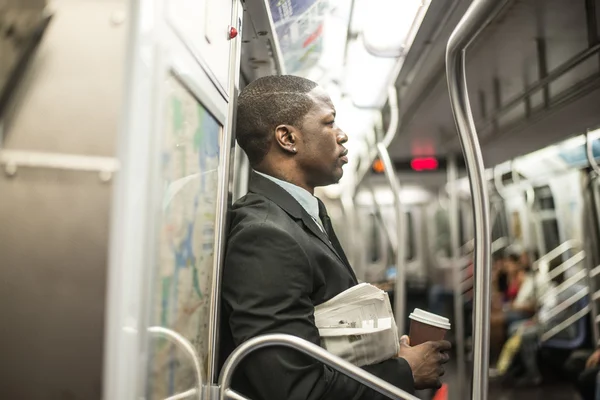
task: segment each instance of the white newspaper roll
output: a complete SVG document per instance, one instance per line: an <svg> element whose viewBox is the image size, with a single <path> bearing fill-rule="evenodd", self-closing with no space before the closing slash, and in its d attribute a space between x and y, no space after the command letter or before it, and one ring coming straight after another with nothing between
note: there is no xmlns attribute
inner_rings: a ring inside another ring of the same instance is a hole
<svg viewBox="0 0 600 400"><path fill-rule="evenodd" d="M399 338L388 295L379 289L369 284L360 284L343 292L327 302L315 307L315 321L321 337L321 346L330 352L358 366L375 364L397 356L399 349Z"/></svg>

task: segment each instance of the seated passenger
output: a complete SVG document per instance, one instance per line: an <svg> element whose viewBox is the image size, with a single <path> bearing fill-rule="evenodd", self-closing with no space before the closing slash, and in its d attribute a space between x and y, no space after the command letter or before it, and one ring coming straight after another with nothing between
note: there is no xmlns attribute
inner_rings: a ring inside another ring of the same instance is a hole
<svg viewBox="0 0 600 400"><path fill-rule="evenodd" d="M577 302L554 316L550 313L556 306L572 297L582 290L583 286L575 284L560 292L555 289L556 285L561 284L558 278L552 283L547 285L547 294L543 296L543 302L538 313L534 317L523 322L511 333L511 337L504 346L498 365L497 371L493 371L492 374L504 375L510 367L514 367L513 361L517 361L523 368L523 373L518 383L528 385L536 385L540 383L542 378L537 361L541 335L558 325L579 311ZM577 336L577 329L575 323L557 333L553 338L570 340Z"/></svg>
<svg viewBox="0 0 600 400"><path fill-rule="evenodd" d="M254 81L243 90L238 98L237 140L247 155L253 170L249 185L249 193L232 206L222 282L222 306L220 359L222 363L237 346L256 336L272 333L291 334L320 346L319 332L314 321L314 307L357 284L357 279L332 228L324 204L313 195L315 187L337 183L342 176L347 152L343 145L349 138L335 123L335 108L326 92L312 81L292 76L269 76ZM281 347L267 347L253 352L241 364L233 378L232 389L254 400L296 400L381 399L385 397L297 350ZM404 335L398 356L378 364L365 366L365 370L413 394L415 389L436 388L441 386L442 365L448 361L449 342L428 342L412 348Z"/></svg>
<svg viewBox="0 0 600 400"><path fill-rule="evenodd" d="M492 327L495 329L504 329L507 333L512 325L530 317L534 314L536 306L536 300L533 282L533 278L520 263L520 256L511 252L506 258L504 262L507 279L508 287L504 303L501 310L496 306L492 311Z"/></svg>

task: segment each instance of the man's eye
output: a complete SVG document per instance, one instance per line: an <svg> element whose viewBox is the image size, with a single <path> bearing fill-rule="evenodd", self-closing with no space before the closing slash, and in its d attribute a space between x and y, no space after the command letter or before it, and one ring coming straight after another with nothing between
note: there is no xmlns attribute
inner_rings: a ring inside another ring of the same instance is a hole
<svg viewBox="0 0 600 400"><path fill-rule="evenodd" d="M331 120L333 121L327 122L327 125L334 125L335 124L335 120Z"/></svg>

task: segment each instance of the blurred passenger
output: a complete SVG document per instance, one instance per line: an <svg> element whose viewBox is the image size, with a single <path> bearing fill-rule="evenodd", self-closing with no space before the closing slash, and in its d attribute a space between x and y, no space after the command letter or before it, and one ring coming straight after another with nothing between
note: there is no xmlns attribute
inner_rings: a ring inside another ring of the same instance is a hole
<svg viewBox="0 0 600 400"><path fill-rule="evenodd" d="M538 352L540 348L540 338L542 334L557 326L580 310L580 305L575 303L553 316L551 312L559 305L585 288L578 284L573 285L562 291L557 291L556 287L561 281L557 278L554 283L550 284L539 311L534 318L529 319L520 325L511 333L511 337L504 346L496 371L491 371L492 375L496 374L503 376L509 374L519 375L518 385L537 385L541 383L542 377L538 363ZM576 325L572 324L555 335L553 339L573 340L578 334ZM568 355L560 351L561 362L555 362L554 364L562 365ZM552 349L548 349L547 356L552 357ZM521 375L516 371L522 370Z"/></svg>
<svg viewBox="0 0 600 400"><path fill-rule="evenodd" d="M344 145L349 138L335 123L336 111L327 93L314 82L296 76L269 76L255 80L243 89L238 99L237 122L237 140L249 159L252 170L248 194L236 202L230 209L227 246L222 279L222 306L220 360L221 364L237 346L254 337L271 333L291 334L320 346L321 340L314 319L314 307L357 284L357 279L334 232L324 204L313 195L315 187L337 183L342 176L347 152ZM386 398L337 371L293 349L271 347L258 350L241 363L233 378L232 388L248 398L260 400L335 400L339 399L378 400ZM367 371L412 394L416 390L441 387L440 377L451 346L447 341L428 342L412 347L405 335L401 340L399 355L381 363L362 367Z"/></svg>

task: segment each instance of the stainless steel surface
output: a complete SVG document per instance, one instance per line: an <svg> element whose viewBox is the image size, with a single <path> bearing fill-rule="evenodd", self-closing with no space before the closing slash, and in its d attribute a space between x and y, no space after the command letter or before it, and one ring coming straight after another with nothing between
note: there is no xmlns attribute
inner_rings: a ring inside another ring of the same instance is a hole
<svg viewBox="0 0 600 400"><path fill-rule="evenodd" d="M459 260L459 211L458 194L456 188L450 184L457 181L458 175L455 156L448 159L447 178L449 190L449 210L450 244L451 251L450 256L452 261L454 294L454 312L455 320L452 322L455 334L457 361L458 379L457 384L458 386L457 391L460 399L464 399L465 391L464 385L466 375L465 352L464 314L463 283L463 270Z"/></svg>
<svg viewBox="0 0 600 400"><path fill-rule="evenodd" d="M587 274L587 270L581 270L573 275L567 279L562 283L560 285L556 286L555 291L552 292L553 295L556 295L564 291L574 284L585 278ZM540 301L544 302L546 298L551 294L547 292L543 296L542 294Z"/></svg>
<svg viewBox="0 0 600 400"><path fill-rule="evenodd" d="M185 392L171 397L167 400L183 399L191 396L193 390L198 400L201 400L201 390L203 383L202 379L203 373L200 358L193 345L184 337L176 332L166 328L157 326L147 328L149 332L163 338L167 339L176 345L188 355L193 363L196 375L195 378L197 387Z"/></svg>
<svg viewBox="0 0 600 400"><path fill-rule="evenodd" d="M251 400L237 393L230 389L228 389L224 391L224 397L225 399L238 400Z"/></svg>
<svg viewBox="0 0 600 400"><path fill-rule="evenodd" d="M400 193L401 187L396 172L384 143L379 143L377 146L379 156L384 166L384 171L394 197L395 215L397 233L396 258L395 262L396 266L396 271L395 294L394 298L395 302L395 319L399 334L402 335L405 331L406 299L406 236L407 232L405 211L401 200Z"/></svg>
<svg viewBox="0 0 600 400"><path fill-rule="evenodd" d="M526 98L545 87L551 82L555 81L566 73L570 71L589 58L597 54L600 50L600 44L597 44L576 55L565 63L560 66L534 84L526 88L523 93L504 104L502 108L497 111L492 115L492 119L497 118L506 113L517 105Z"/></svg>
<svg viewBox="0 0 600 400"><path fill-rule="evenodd" d="M536 43L536 39L544 39L547 45L547 65L549 74L589 47L584 3L575 8L563 0L525 0L515 2L481 38L468 55L469 81L470 94L475 101L473 111L477 127L484 126L493 113L505 103L522 94L526 89L540 80ZM482 150L486 165L494 165L547 146L599 123L600 115L591 105L599 103L600 92L597 82L587 80L598 76L598 57L592 56L547 86L551 95L551 109L544 109L542 91L534 92L500 118L499 130L479 131ZM444 91L443 55L435 42L426 42L434 49L421 69L412 69L410 60L426 50L421 46L413 47L407 57L405 76L410 70L412 77L407 88L405 79L397 81L399 93L401 129L390 149L391 158L398 159L410 157L411 145L426 140L434 143L436 154L447 154L459 149L459 142L455 140L451 109ZM454 15L444 27L440 40L446 37L458 19ZM473 0L462 0L455 15L461 15ZM496 104L494 96L494 78L499 82L500 104ZM588 94L572 92L578 86L594 92ZM510 122L525 122L517 129L511 129ZM527 116L526 105L528 101L532 112ZM445 1L443 7L449 9L451 1Z"/></svg>
<svg viewBox="0 0 600 400"><path fill-rule="evenodd" d="M566 261L561 264L550 271L544 276L547 280L551 280L566 271L578 264L585 259L585 251L580 251L580 252L571 257Z"/></svg>
<svg viewBox="0 0 600 400"><path fill-rule="evenodd" d="M390 110L390 120L388 128L382 142L385 147L388 148L395 136L398 130L399 120L398 97L396 87L392 85L388 87L388 102Z"/></svg>
<svg viewBox="0 0 600 400"><path fill-rule="evenodd" d="M0 399L97 399L101 397L107 266L112 185L101 182L97 173L28 167L19 169L13 178L0 171L0 265L0 312L4 320L0 333L1 372ZM3 154L44 153L76 154L88 157L114 157L122 98L123 66L126 25L115 26L110 23L111 13L125 9L123 1L68 2L52 1L53 17L27 67L1 123ZM9 2L36 14L45 5L43 1L12 0ZM0 48L0 65L5 63L6 52ZM23 26L19 25L12 31L18 35ZM9 29L2 29L3 40Z"/></svg>
<svg viewBox="0 0 600 400"><path fill-rule="evenodd" d="M217 378L219 347L220 296L221 273L225 252L226 240L227 214L232 197L232 172L230 167L232 163L232 151L235 146L235 122L236 102L239 91L239 80L241 45L241 37L233 38L230 50L230 75L228 93L231 94L226 125L221 143L221 152L219 162L219 175L217 199L217 218L215 226L215 237L212 281L209 320L208 363L208 377L209 383L216 382ZM232 26L241 27L243 11L240 0L232 0Z"/></svg>
<svg viewBox="0 0 600 400"><path fill-rule="evenodd" d="M449 94L457 128L466 163L468 176L472 194L472 203L475 229L474 264L474 305L473 376L472 399L487 400L488 394L489 344L491 293L491 261L490 256L491 234L487 185L483 160L467 91L465 53L468 46L491 21L502 4L496 0L475 0L460 21L448 41L446 57L446 66Z"/></svg>
<svg viewBox="0 0 600 400"><path fill-rule="evenodd" d="M564 321L543 334L540 341L544 342L550 339L560 332L580 319L586 316L589 311L589 305L588 305Z"/></svg>
<svg viewBox="0 0 600 400"><path fill-rule="evenodd" d="M493 179L494 187L496 191L500 196L503 200L506 200L506 197L504 193L504 187L502 183L502 177L497 166L493 167Z"/></svg>
<svg viewBox="0 0 600 400"><path fill-rule="evenodd" d="M413 396L356 366L330 353L321 347L295 336L284 334L269 334L253 338L245 342L233 351L225 362L222 369L219 377L218 384L221 388L220 400L245 398L236 394L239 397L232 397L232 393L230 386L234 371L241 361L248 355L254 351L265 347L278 346L282 346L292 348L301 352L323 363L352 378L366 386L392 399L419 400L417 397Z"/></svg>
<svg viewBox="0 0 600 400"><path fill-rule="evenodd" d="M564 301L558 304L549 311L545 316L546 320L550 320L551 319L571 306L584 297L589 293L589 289L587 287L582 289L575 294Z"/></svg>
<svg viewBox="0 0 600 400"><path fill-rule="evenodd" d="M398 131L399 123L399 112L398 107L397 90L393 85L388 88L388 102L390 109L390 122L382 140L383 145L387 149L393 140ZM357 173L355 188L355 194L357 191L370 168L370 164L372 163L379 152L379 148L371 149L371 145L368 144L369 150L369 154L372 154L368 163L364 163L365 167ZM398 243L403 243L399 241Z"/></svg>
<svg viewBox="0 0 600 400"><path fill-rule="evenodd" d="M196 389L189 389L191 390L171 396L165 399L166 400L179 400L193 398L202 398L198 396L200 392Z"/></svg>
<svg viewBox="0 0 600 400"><path fill-rule="evenodd" d="M534 261L533 266L534 269L539 269L539 264L543 262L547 263L552 261L566 252L573 249L577 249L579 246L579 242L573 239L565 241L558 246L539 258L538 260Z"/></svg>

